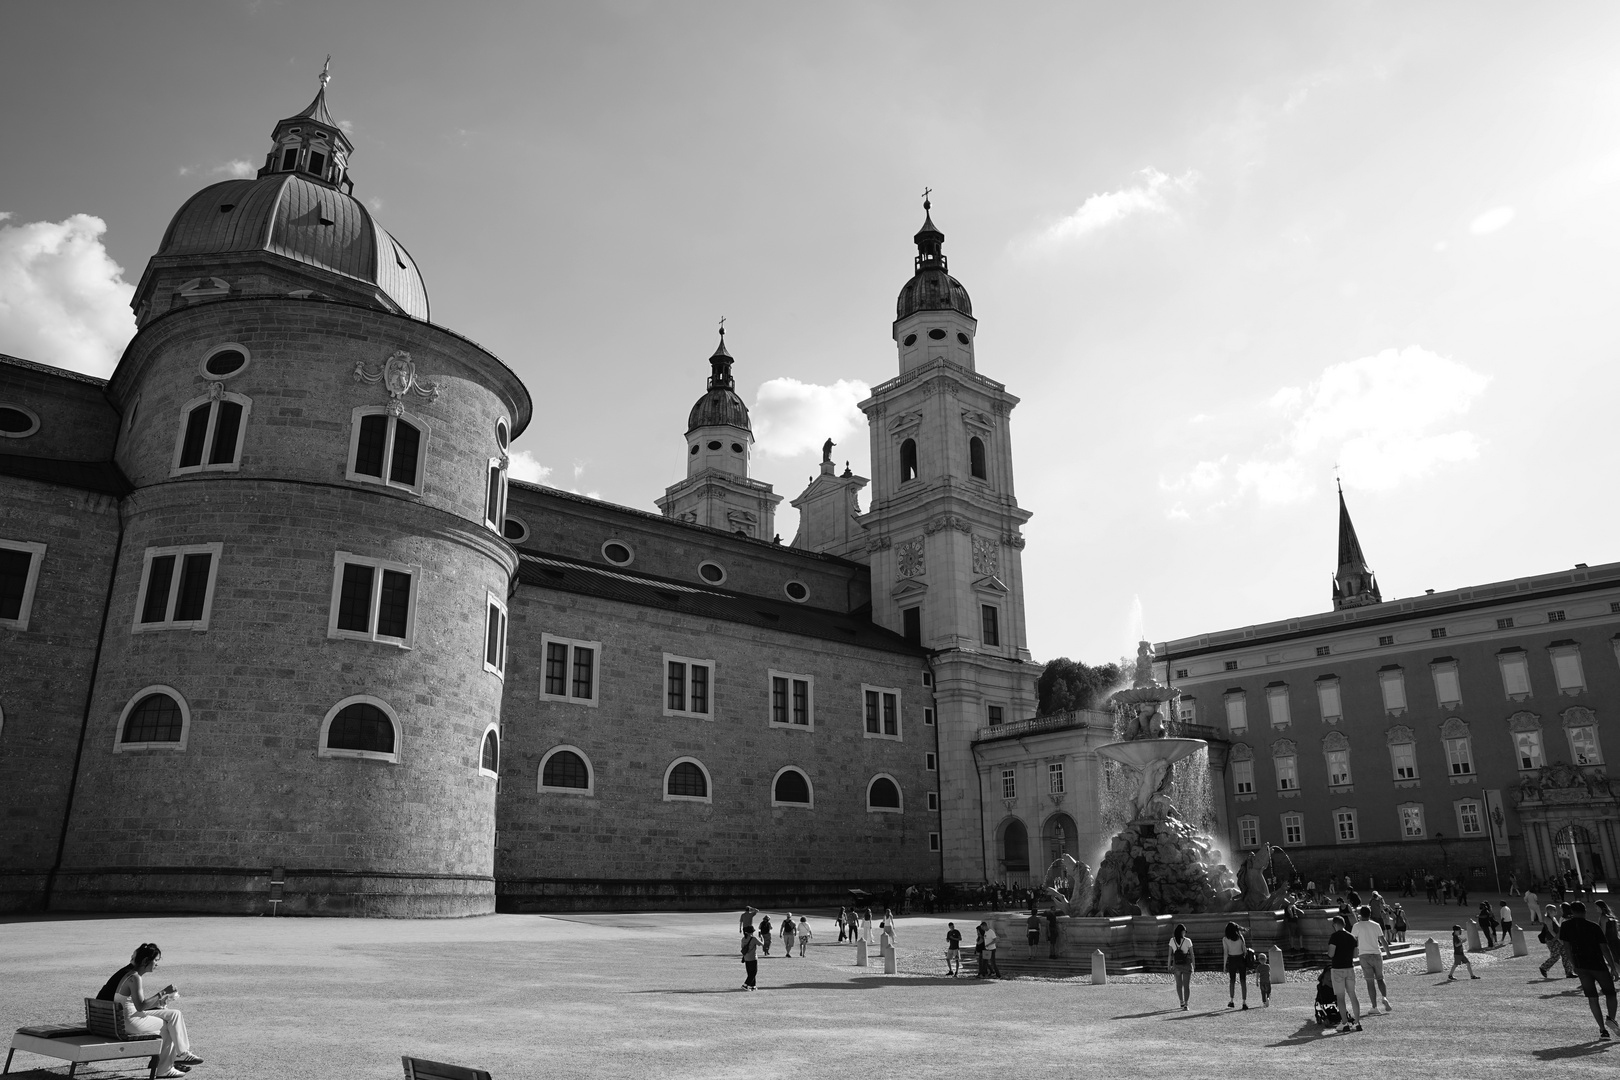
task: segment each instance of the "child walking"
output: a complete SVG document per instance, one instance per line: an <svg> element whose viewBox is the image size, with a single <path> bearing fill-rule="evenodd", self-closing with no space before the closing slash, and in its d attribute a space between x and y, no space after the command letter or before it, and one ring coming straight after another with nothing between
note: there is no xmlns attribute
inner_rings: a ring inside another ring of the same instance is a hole
<svg viewBox="0 0 1620 1080"><path fill-rule="evenodd" d="M800 917L798 925L798 933L797 937L800 951L799 955L803 957L812 935L812 931L805 917Z"/></svg>
<svg viewBox="0 0 1620 1080"><path fill-rule="evenodd" d="M1481 978L1474 973L1470 962L1464 950L1463 929L1461 925L1454 925L1452 929L1452 936L1454 952L1452 966L1448 975L1448 981L1455 981L1454 973L1459 965L1466 966L1471 979Z"/></svg>
<svg viewBox="0 0 1620 1080"><path fill-rule="evenodd" d="M1271 995L1271 978L1269 949L1258 949L1254 951L1257 983L1261 994L1261 1005L1264 1009L1269 1007L1269 999Z"/></svg>

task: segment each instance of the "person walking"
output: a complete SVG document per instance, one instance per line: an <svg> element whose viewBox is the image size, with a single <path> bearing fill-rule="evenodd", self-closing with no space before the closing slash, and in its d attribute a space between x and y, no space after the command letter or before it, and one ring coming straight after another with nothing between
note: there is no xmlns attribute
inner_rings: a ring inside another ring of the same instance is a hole
<svg viewBox="0 0 1620 1080"><path fill-rule="evenodd" d="M1459 924L1455 924L1452 928L1453 960L1447 981L1455 981L1455 971L1459 965L1467 967L1471 980L1480 978L1473 970L1465 951L1463 937L1463 927Z"/></svg>
<svg viewBox="0 0 1620 1080"><path fill-rule="evenodd" d="M998 979L1003 978L997 962L998 936L993 926L985 922L985 939L986 963L991 976Z"/></svg>
<svg viewBox="0 0 1620 1080"><path fill-rule="evenodd" d="M745 934L749 928L755 923L758 914L756 909L751 906L747 906L739 918L739 935Z"/></svg>
<svg viewBox="0 0 1620 1080"><path fill-rule="evenodd" d="M1189 1008L1191 980L1195 967L1195 952L1192 940L1187 934L1185 924L1176 923L1168 947L1167 965L1174 978L1179 1007L1183 1012Z"/></svg>
<svg viewBox="0 0 1620 1080"><path fill-rule="evenodd" d="M767 914L759 920L758 928L761 947L760 951L764 955L769 955L771 939L772 923Z"/></svg>
<svg viewBox="0 0 1620 1080"><path fill-rule="evenodd" d="M799 918L797 937L801 958L805 956L805 952L810 941L811 935L811 929L805 917Z"/></svg>
<svg viewBox="0 0 1620 1080"><path fill-rule="evenodd" d="M1403 943L1407 940L1406 935L1408 925L1402 905L1397 903L1393 910L1393 920L1394 940Z"/></svg>
<svg viewBox="0 0 1620 1080"><path fill-rule="evenodd" d="M1392 1012L1383 972L1383 952L1388 943L1382 928L1373 918L1370 906L1364 905L1358 911L1359 918L1351 932L1356 939L1361 968L1369 994L1369 1011L1377 1012L1380 995L1383 999L1384 1013Z"/></svg>
<svg viewBox="0 0 1620 1080"><path fill-rule="evenodd" d="M1513 918L1511 909L1505 897L1497 913L1497 917L1502 941L1511 946L1512 942Z"/></svg>
<svg viewBox="0 0 1620 1080"><path fill-rule="evenodd" d="M987 923L981 922L976 928L975 954L976 958L976 978L988 978L988 964L986 944Z"/></svg>
<svg viewBox="0 0 1620 1080"><path fill-rule="evenodd" d="M1588 920L1584 902L1576 901L1570 904L1570 913L1560 926L1560 941L1577 977L1599 1029L1599 1040L1610 1040L1610 1028L1616 1025L1616 988L1610 969L1611 957L1605 957L1608 950L1604 928ZM1601 991L1607 1011L1607 1027L1604 1013L1599 1009L1598 996Z"/></svg>
<svg viewBox="0 0 1620 1080"><path fill-rule="evenodd" d="M1491 912L1489 903L1481 901L1476 919L1481 932L1485 938L1485 947L1487 950L1496 948L1495 919Z"/></svg>
<svg viewBox="0 0 1620 1080"><path fill-rule="evenodd" d="M1256 982L1261 994L1261 1008L1269 1008L1269 1000L1271 993L1270 950L1260 949L1253 952Z"/></svg>
<svg viewBox="0 0 1620 1080"><path fill-rule="evenodd" d="M1612 914L1606 900L1596 900L1595 905L1600 915L1600 923L1608 950L1608 964L1612 976L1620 977L1620 924Z"/></svg>
<svg viewBox="0 0 1620 1080"><path fill-rule="evenodd" d="M1243 1002L1242 1009L1247 1011L1247 960L1248 944L1241 928L1236 922L1229 922L1226 926L1222 941L1225 971L1228 975L1229 991L1228 1009L1236 1007L1236 992L1240 987Z"/></svg>
<svg viewBox="0 0 1620 1080"><path fill-rule="evenodd" d="M1340 1033L1362 1030L1360 1019L1361 1011L1355 983L1355 961L1359 944L1354 934L1347 930L1342 916L1333 916L1332 923L1334 929L1328 940L1330 962L1331 982L1341 1020Z"/></svg>
<svg viewBox="0 0 1620 1080"><path fill-rule="evenodd" d="M954 978L960 976L961 956L961 932L955 927L954 922L948 922L948 928L946 936L946 956L949 975Z"/></svg>
<svg viewBox="0 0 1620 1080"><path fill-rule="evenodd" d="M789 911L780 923L780 935L784 950L784 955L788 958L792 958L797 928L794 918Z"/></svg>
<svg viewBox="0 0 1620 1080"><path fill-rule="evenodd" d="M757 989L758 952L760 940L752 923L745 926L741 947L741 957L745 970L745 980L741 988L746 991L753 991Z"/></svg>
<svg viewBox="0 0 1620 1080"><path fill-rule="evenodd" d="M1548 947L1549 955L1538 968L1544 979L1550 980L1549 970L1564 960L1557 909L1549 903L1544 908L1538 940Z"/></svg>
<svg viewBox="0 0 1620 1080"><path fill-rule="evenodd" d="M864 940L869 945L873 944L871 922L872 922L871 909L868 907L863 910L860 929Z"/></svg>
<svg viewBox="0 0 1620 1080"><path fill-rule="evenodd" d="M1532 925L1540 925L1540 915L1539 896L1531 889L1527 888L1523 894L1523 899L1526 905L1526 909L1532 917Z"/></svg>
<svg viewBox="0 0 1620 1080"><path fill-rule="evenodd" d="M1468 906L1468 887L1465 878L1459 877L1456 881L1457 900L1458 906Z"/></svg>
<svg viewBox="0 0 1620 1080"><path fill-rule="evenodd" d="M1040 920L1038 912L1033 906L1031 913L1026 923L1026 934L1028 949L1028 959L1034 959L1040 938Z"/></svg>
<svg viewBox="0 0 1620 1080"><path fill-rule="evenodd" d="M836 919L838 930L838 943L843 944L846 939L846 926L847 908L841 907Z"/></svg>

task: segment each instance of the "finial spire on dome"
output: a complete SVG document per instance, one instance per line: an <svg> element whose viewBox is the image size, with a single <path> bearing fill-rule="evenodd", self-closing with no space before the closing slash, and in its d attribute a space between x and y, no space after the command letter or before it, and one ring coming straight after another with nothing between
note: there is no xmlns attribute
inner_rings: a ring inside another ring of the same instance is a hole
<svg viewBox="0 0 1620 1080"><path fill-rule="evenodd" d="M331 54L327 54L324 66L319 78L321 86L323 92L330 80L330 68Z"/></svg>

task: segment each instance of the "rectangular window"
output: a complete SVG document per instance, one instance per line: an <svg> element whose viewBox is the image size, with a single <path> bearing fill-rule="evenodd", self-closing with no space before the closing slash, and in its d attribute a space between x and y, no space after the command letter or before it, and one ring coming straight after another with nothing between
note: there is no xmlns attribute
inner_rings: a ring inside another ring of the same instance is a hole
<svg viewBox="0 0 1620 1080"><path fill-rule="evenodd" d="M142 579L137 598L134 631L173 629L207 630L217 570L222 551L222 543L183 547L149 548L145 553Z"/></svg>
<svg viewBox="0 0 1620 1080"><path fill-rule="evenodd" d="M39 572L46 550L46 544L0 540L0 627L21 630L27 630Z"/></svg>
<svg viewBox="0 0 1620 1080"><path fill-rule="evenodd" d="M307 167L310 173L317 176L321 176L324 172L326 159L323 153L316 151L312 151L309 156Z"/></svg>
<svg viewBox="0 0 1620 1080"><path fill-rule="evenodd" d="M217 400L197 399L187 405L185 419L177 443L171 475L204 470L233 471L239 467L242 438L250 400L240 395L226 394Z"/></svg>
<svg viewBox="0 0 1620 1080"><path fill-rule="evenodd" d="M926 707L923 711L924 722L926 726L933 726L935 723L935 710L931 707Z"/></svg>
<svg viewBox="0 0 1620 1080"><path fill-rule="evenodd" d="M1547 612L1547 618L1548 622L1560 622L1565 621L1565 611L1561 609Z"/></svg>
<svg viewBox="0 0 1620 1080"><path fill-rule="evenodd" d="M1247 731L1246 704L1245 695L1241 692L1228 692L1225 697L1225 709L1229 732L1233 734L1241 734Z"/></svg>
<svg viewBox="0 0 1620 1080"><path fill-rule="evenodd" d="M1001 773L1002 798L1009 800L1015 799L1017 794L1016 769L1004 769Z"/></svg>
<svg viewBox="0 0 1620 1080"><path fill-rule="evenodd" d="M1411 743L1397 743L1389 747L1393 771L1393 775L1396 780L1411 780L1417 778L1417 771L1415 751L1415 745Z"/></svg>
<svg viewBox="0 0 1620 1080"><path fill-rule="evenodd" d="M1468 776L1473 774L1471 748L1471 739L1466 736L1445 739L1448 764L1452 776Z"/></svg>
<svg viewBox="0 0 1620 1080"><path fill-rule="evenodd" d="M1356 811L1352 809L1342 809L1334 812L1334 817L1337 839L1341 843L1355 842L1358 838Z"/></svg>
<svg viewBox="0 0 1620 1080"><path fill-rule="evenodd" d="M937 757L935 753L931 752L925 753L925 767L926 771L937 771Z"/></svg>
<svg viewBox="0 0 1620 1080"><path fill-rule="evenodd" d="M1394 643L1394 639L1393 635L1383 635L1378 638L1378 646L1392 646Z"/></svg>
<svg viewBox="0 0 1620 1080"><path fill-rule="evenodd" d="M1483 833L1480 803L1476 801L1468 800L1457 802L1456 807L1459 831L1460 835L1478 835Z"/></svg>
<svg viewBox="0 0 1620 1080"><path fill-rule="evenodd" d="M981 605L982 631L982 642L987 646L999 646L998 609L989 605Z"/></svg>
<svg viewBox="0 0 1620 1080"><path fill-rule="evenodd" d="M1315 647L1315 655L1319 657L1324 657L1330 655L1332 647L1324 645Z"/></svg>
<svg viewBox="0 0 1620 1080"><path fill-rule="evenodd" d="M1330 750L1325 755L1331 786L1345 786L1351 783L1351 776L1349 756L1348 750Z"/></svg>
<svg viewBox="0 0 1620 1080"><path fill-rule="evenodd" d="M507 473L499 458L491 458L488 463L486 490L486 508L485 517L486 525L498 532L502 532L505 519L505 510L507 499Z"/></svg>
<svg viewBox="0 0 1620 1080"><path fill-rule="evenodd" d="M1423 838L1425 834L1424 814L1422 805L1404 805L1398 808L1403 839L1416 839Z"/></svg>
<svg viewBox="0 0 1620 1080"><path fill-rule="evenodd" d="M927 792L927 807L930 812L937 812L939 809L939 796L937 792Z"/></svg>
<svg viewBox="0 0 1620 1080"><path fill-rule="evenodd" d="M903 636L906 640L915 644L921 644L921 634L920 607L902 609L902 629Z"/></svg>
<svg viewBox="0 0 1620 1080"><path fill-rule="evenodd" d="M1179 701L1177 711L1179 720L1183 723L1190 724L1197 722L1197 714L1196 699L1192 697L1182 697Z"/></svg>
<svg viewBox="0 0 1620 1080"><path fill-rule="evenodd" d="M1526 653L1520 650L1499 652L1498 661L1505 695L1511 699L1517 700L1528 696L1531 692Z"/></svg>
<svg viewBox="0 0 1620 1080"><path fill-rule="evenodd" d="M1302 815L1295 813L1283 814L1281 818L1283 830L1284 844L1290 846L1303 845L1303 832Z"/></svg>
<svg viewBox="0 0 1620 1080"><path fill-rule="evenodd" d="M941 849L941 843L940 834L932 831L929 835L929 850L932 852L939 852Z"/></svg>
<svg viewBox="0 0 1620 1080"><path fill-rule="evenodd" d="M1184 668L1176 669L1176 678L1180 679L1184 679L1188 678L1188 669Z"/></svg>
<svg viewBox="0 0 1620 1080"><path fill-rule="evenodd" d="M1228 660L1224 662L1224 670L1229 671L1238 670L1238 661L1234 660Z"/></svg>
<svg viewBox="0 0 1620 1080"><path fill-rule="evenodd" d="M1443 706L1455 706L1461 704L1460 679L1456 661L1437 661L1431 664L1431 672L1437 700Z"/></svg>
<svg viewBox="0 0 1620 1080"><path fill-rule="evenodd" d="M281 171L293 171L296 165L298 150L296 147L288 147L282 151L281 167Z"/></svg>
<svg viewBox="0 0 1620 1080"><path fill-rule="evenodd" d="M1065 794L1064 763L1048 763L1049 794Z"/></svg>
<svg viewBox="0 0 1620 1080"><path fill-rule="evenodd" d="M363 557L339 550L334 557L334 574L327 636L384 642L410 648L413 640L416 591L413 586L419 567Z"/></svg>
<svg viewBox="0 0 1620 1080"><path fill-rule="evenodd" d="M712 720L712 701L711 688L713 680L714 661L664 654L663 658L666 672L666 696L664 716L687 716Z"/></svg>
<svg viewBox="0 0 1620 1080"><path fill-rule="evenodd" d="M808 675L771 670L769 674L771 694L771 725L808 728L813 726L813 678Z"/></svg>
<svg viewBox="0 0 1620 1080"><path fill-rule="evenodd" d="M895 688L868 686L863 685L862 690L865 726L864 738L901 739L900 714L900 691Z"/></svg>
<svg viewBox="0 0 1620 1080"><path fill-rule="evenodd" d="M1274 764L1277 780L1277 786L1279 790L1298 790L1297 763L1296 755L1283 755L1274 757Z"/></svg>
<svg viewBox="0 0 1620 1080"><path fill-rule="evenodd" d="M1379 680L1385 709L1387 713L1399 714L1407 708L1407 701L1404 683L1404 672L1397 667L1379 671Z"/></svg>
<svg viewBox="0 0 1620 1080"><path fill-rule="evenodd" d="M1251 817L1243 817L1238 820L1239 830L1239 846L1243 848L1254 848L1259 846L1259 823L1257 818Z"/></svg>
<svg viewBox="0 0 1620 1080"><path fill-rule="evenodd" d="M1342 718L1342 705L1339 679L1335 678L1320 679L1316 684L1321 715L1324 722L1335 722Z"/></svg>
<svg viewBox="0 0 1620 1080"><path fill-rule="evenodd" d="M1430 632L1431 634L1431 639L1441 639L1447 637L1447 632L1445 628L1432 628Z"/></svg>
<svg viewBox="0 0 1620 1080"><path fill-rule="evenodd" d="M992 705L987 707L987 712L988 724L991 726L1000 726L1004 721L1004 707L997 705Z"/></svg>
<svg viewBox="0 0 1620 1080"><path fill-rule="evenodd" d="M1588 725L1569 727L1567 733L1573 759L1576 765L1592 765L1603 764L1595 727Z"/></svg>
<svg viewBox="0 0 1620 1080"><path fill-rule="evenodd" d="M1230 764L1236 792L1238 794L1254 794L1254 765L1252 760L1235 760Z"/></svg>
<svg viewBox="0 0 1620 1080"><path fill-rule="evenodd" d="M487 604L484 661L484 669L504 679L508 611L503 601L493 593L486 593Z"/></svg>
<svg viewBox="0 0 1620 1080"><path fill-rule="evenodd" d="M1552 645L1549 649L1551 655L1556 682L1561 693L1574 694L1584 691L1585 687L1584 675L1579 646L1573 643Z"/></svg>
<svg viewBox="0 0 1620 1080"><path fill-rule="evenodd" d="M1514 733L1515 746L1520 770L1538 769L1544 766L1544 760L1541 735L1540 731L1522 731Z"/></svg>
<svg viewBox="0 0 1620 1080"><path fill-rule="evenodd" d="M1498 630L1512 629L1514 626L1514 619L1510 617L1496 619L1496 626Z"/></svg>
<svg viewBox="0 0 1620 1080"><path fill-rule="evenodd" d="M545 701L568 702L595 707L598 703L597 658L600 654L600 642L566 639L542 633L541 645L544 667L541 699Z"/></svg>
<svg viewBox="0 0 1620 1080"><path fill-rule="evenodd" d="M353 411L349 464L346 479L405 489L417 494L423 491L425 452L428 440L426 428L413 418L391 415L382 407L361 407Z"/></svg>
<svg viewBox="0 0 1620 1080"><path fill-rule="evenodd" d="M1267 704L1271 725L1275 728L1287 728L1291 723L1291 714L1287 686L1269 686L1266 691Z"/></svg>

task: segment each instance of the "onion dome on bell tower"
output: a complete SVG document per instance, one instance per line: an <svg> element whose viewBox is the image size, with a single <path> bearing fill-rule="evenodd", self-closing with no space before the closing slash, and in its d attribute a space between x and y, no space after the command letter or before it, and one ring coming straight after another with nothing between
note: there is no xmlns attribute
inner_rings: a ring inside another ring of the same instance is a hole
<svg viewBox="0 0 1620 1080"><path fill-rule="evenodd" d="M705 392L697 401L689 414L688 435L704 427L733 427L752 432L747 407L735 392L735 381L731 369L734 361L725 344L725 330L721 326L719 344L710 359L711 371Z"/></svg>
<svg viewBox="0 0 1620 1080"><path fill-rule="evenodd" d="M914 259L914 273L898 294L893 336L900 350L900 369L902 373L936 360L942 360L970 370L974 369L973 340L977 329L970 297L960 282L947 272L948 261L943 252L944 233L931 221L931 203L924 192L925 221L914 237L917 253Z"/></svg>

